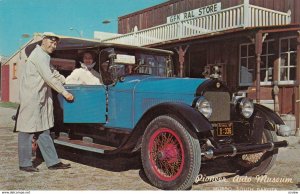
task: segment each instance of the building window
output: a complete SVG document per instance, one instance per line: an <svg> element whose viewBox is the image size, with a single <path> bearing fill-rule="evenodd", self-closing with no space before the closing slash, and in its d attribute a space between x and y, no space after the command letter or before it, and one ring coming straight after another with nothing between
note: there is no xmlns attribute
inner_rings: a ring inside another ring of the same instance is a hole
<svg viewBox="0 0 300 194"><path fill-rule="evenodd" d="M286 37L281 39L280 40L280 48L279 55L280 57L279 62L280 66L279 73L279 83L284 84L292 84L295 82L296 78L296 61L297 51L296 53L297 47L297 42L296 37Z"/></svg>
<svg viewBox="0 0 300 194"><path fill-rule="evenodd" d="M16 77L17 73L17 63L15 63L13 64L12 75L12 79L17 79L17 75Z"/></svg>
<svg viewBox="0 0 300 194"><path fill-rule="evenodd" d="M239 76L240 80L240 86L248 86L253 85L253 82L256 75L255 74L256 62L255 45L251 43L247 43L245 44L241 44L240 47L240 53L239 57L240 65L240 72ZM273 70L274 65L273 65L275 58L275 53L274 49L275 45L274 46L275 42L274 40L266 40L263 44L262 52L261 57L261 64L260 69L261 67L260 76L261 80L260 80L262 85L270 84L273 79Z"/></svg>
<svg viewBox="0 0 300 194"><path fill-rule="evenodd" d="M275 62L276 57L275 56L275 41L273 40L268 40L264 41L262 50L261 59L260 71L261 85L270 84L273 80L274 60Z"/></svg>
<svg viewBox="0 0 300 194"><path fill-rule="evenodd" d="M248 86L253 84L253 81L255 69L255 48L254 44L248 43L250 44L241 44L240 47L240 55L239 53L240 64L239 68L240 70L239 81L241 86Z"/></svg>

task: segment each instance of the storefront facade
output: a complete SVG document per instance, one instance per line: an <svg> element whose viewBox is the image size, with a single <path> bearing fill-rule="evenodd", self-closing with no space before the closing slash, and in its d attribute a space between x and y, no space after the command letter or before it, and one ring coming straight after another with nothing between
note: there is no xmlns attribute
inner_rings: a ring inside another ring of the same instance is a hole
<svg viewBox="0 0 300 194"><path fill-rule="evenodd" d="M142 10L119 18L119 33L127 33L122 36L105 40L109 42L120 42L170 50L174 51L175 72L178 77L207 77L211 72L213 66L219 67L222 80L228 84L232 92L244 93L254 100L274 110L279 114L284 115L288 114L293 116L299 129L299 80L300 70L299 59L300 53L299 48L300 16L296 10L300 8L300 2L293 0L277 1L263 0L259 1L251 0L243 0L226 1L222 0L210 1L175 0ZM200 10L206 9L211 12L215 6L215 12L200 16ZM221 3L221 10L216 7ZM131 31L135 25L135 31Z"/></svg>

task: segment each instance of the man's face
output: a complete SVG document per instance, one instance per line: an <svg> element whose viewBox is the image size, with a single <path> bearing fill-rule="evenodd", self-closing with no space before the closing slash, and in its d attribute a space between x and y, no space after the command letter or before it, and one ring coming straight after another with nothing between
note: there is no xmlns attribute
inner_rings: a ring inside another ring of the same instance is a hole
<svg viewBox="0 0 300 194"><path fill-rule="evenodd" d="M57 46L57 41L49 39L50 38L45 38L42 40L42 44L41 46L43 50L50 54L53 53L54 49L55 50Z"/></svg>

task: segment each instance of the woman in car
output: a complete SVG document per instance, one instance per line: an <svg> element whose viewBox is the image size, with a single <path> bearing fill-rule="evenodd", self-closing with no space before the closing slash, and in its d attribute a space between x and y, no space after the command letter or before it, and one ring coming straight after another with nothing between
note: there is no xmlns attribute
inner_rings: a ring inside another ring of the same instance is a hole
<svg viewBox="0 0 300 194"><path fill-rule="evenodd" d="M66 79L65 82L65 84L70 84L89 85L101 85L103 84L101 80L101 75L96 71L92 68L95 66L94 57L93 53L89 51L87 51L83 53L82 62L80 62L81 68L78 68L74 70L73 71Z"/></svg>

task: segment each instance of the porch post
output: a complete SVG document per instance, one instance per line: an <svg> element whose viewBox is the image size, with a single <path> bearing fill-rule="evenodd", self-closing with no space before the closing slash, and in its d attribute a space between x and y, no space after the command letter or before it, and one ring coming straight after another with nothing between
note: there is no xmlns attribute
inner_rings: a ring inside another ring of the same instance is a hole
<svg viewBox="0 0 300 194"><path fill-rule="evenodd" d="M138 36L137 37L138 27L136 26L135 25L133 29L134 37L133 44L136 46L141 46Z"/></svg>
<svg viewBox="0 0 300 194"><path fill-rule="evenodd" d="M279 92L278 81L274 81L273 91L274 97L274 110L278 116L279 115L280 115L279 103L279 99L278 95L279 97Z"/></svg>
<svg viewBox="0 0 300 194"><path fill-rule="evenodd" d="M189 47L189 45L187 45L184 50L183 50L182 46L179 46L178 50L176 47L175 49L177 52L179 56L179 77L183 77L184 73L183 72L184 69L185 55L186 52Z"/></svg>
<svg viewBox="0 0 300 194"><path fill-rule="evenodd" d="M300 136L300 129L299 131L300 123L300 112L299 114L300 108L300 31L298 31L297 42L297 47L296 70L296 89L297 87L296 96L295 108L296 126L296 131L295 136Z"/></svg>
<svg viewBox="0 0 300 194"><path fill-rule="evenodd" d="M274 110L279 116L280 114L279 97L279 89L278 85L279 81L279 67L280 69L279 62L279 46L277 46L273 49L275 49L275 54L276 58L273 64L274 66L273 78L273 82L274 86L273 85L274 102ZM275 39L275 42L279 42L279 40L277 36Z"/></svg>
<svg viewBox="0 0 300 194"><path fill-rule="evenodd" d="M249 18L251 18L250 15L250 9L249 4L250 6L249 1L250 0L244 0L243 4L244 10L243 18L244 20L244 25L243 27L245 28L250 26L249 22Z"/></svg>
<svg viewBox="0 0 300 194"><path fill-rule="evenodd" d="M262 47L263 40L262 31L261 33L260 31L256 33L255 43L256 61L256 78L255 82L256 86L256 101L259 105L260 103L260 65L261 61Z"/></svg>

